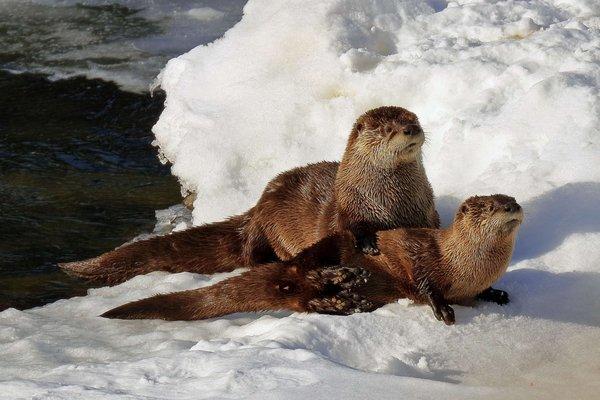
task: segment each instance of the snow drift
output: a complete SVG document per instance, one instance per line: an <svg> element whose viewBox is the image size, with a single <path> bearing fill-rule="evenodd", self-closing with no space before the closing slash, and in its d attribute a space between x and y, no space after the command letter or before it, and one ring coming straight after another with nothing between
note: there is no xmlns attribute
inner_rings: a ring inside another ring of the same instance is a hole
<svg viewBox="0 0 600 400"><path fill-rule="evenodd" d="M497 1L389 0L249 1L242 20L215 43L199 47L169 62L158 79L168 94L166 108L155 128L156 142L186 190L197 192L194 223L213 221L245 210L255 202L267 181L283 170L313 161L339 159L353 120L366 109L387 104L401 105L417 113L429 137L424 159L445 225L462 199L472 194L506 193L515 196L527 212L510 269L496 286L510 292L513 302L504 307L484 303L475 308L456 307L457 325L448 328L434 319L429 309L400 302L371 313L342 317L282 313L240 315L200 322L108 321L95 316L124 302L158 293L208 285L224 277L157 273L138 277L117 287L91 290L89 295L22 312L10 309L0 314L0 358L3 362L0 397L107 398L449 398L594 398L599 391L600 355L600 147L600 3L593 0Z"/></svg>

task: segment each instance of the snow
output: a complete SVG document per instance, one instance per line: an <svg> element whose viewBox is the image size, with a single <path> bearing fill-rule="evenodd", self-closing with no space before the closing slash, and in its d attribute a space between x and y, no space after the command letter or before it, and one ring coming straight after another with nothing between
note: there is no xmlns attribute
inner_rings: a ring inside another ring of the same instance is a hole
<svg viewBox="0 0 600 400"><path fill-rule="evenodd" d="M209 285L232 274L210 275L151 273L115 287L90 290L88 295L25 311L7 310L0 314L0 398L116 399L166 398L346 399L597 398L600 388L600 180L600 3L594 0L474 1L408 0L250 1L244 8L244 18L217 41L170 60L158 80L167 93L166 109L154 129L158 146L187 190L199 192L193 216L195 225L247 210L256 200L267 181L278 172L313 161L340 159L352 121L366 109L385 104L401 105L417 113L428 135L424 157L443 223L448 225L459 202L471 194L505 193L516 197L527 213L509 270L496 286L509 292L513 301L505 307L483 303L473 308L456 306L457 325L448 327L434 319L430 310L402 300L371 313L342 317L281 312L234 315L208 321L182 322L104 320L95 316L117 305L153 294ZM173 226L186 226L180 209L173 209ZM159 232L170 223L166 212Z"/></svg>
<svg viewBox="0 0 600 400"><path fill-rule="evenodd" d="M568 183L599 181L597 132L600 112L598 99L600 3L580 1L550 3L546 1L470 2L443 7L442 2L403 1L358 1L304 3L279 1L275 7L257 1L246 4L244 19L215 44L199 47L169 62L159 81L168 94L167 107L155 129L158 145L186 189L199 192L194 215L196 223L215 221L247 209L255 202L266 182L278 172L313 161L339 159L353 120L366 109L385 104L398 104L416 112L430 137L424 160L437 195L463 198L474 193L509 192L523 202Z"/></svg>

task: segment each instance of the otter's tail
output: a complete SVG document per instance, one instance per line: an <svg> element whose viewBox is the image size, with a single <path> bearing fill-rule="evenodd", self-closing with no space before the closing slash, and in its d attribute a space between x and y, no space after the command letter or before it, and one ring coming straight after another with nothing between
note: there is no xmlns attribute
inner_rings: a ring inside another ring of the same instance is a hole
<svg viewBox="0 0 600 400"><path fill-rule="evenodd" d="M362 267L347 267L335 265L327 265L329 260L337 258L335 254L338 250L335 239L326 239L290 261L258 265L243 274L225 280L211 286L199 289L159 295L129 303L106 312L101 316L106 318L131 319L195 320L217 317L231 313L273 310L283 310L314 312L345 315L363 311L369 311L383 304L376 299L371 301L371 290L378 287L378 278L371 284L371 279L376 277Z"/></svg>
<svg viewBox="0 0 600 400"><path fill-rule="evenodd" d="M242 231L247 219L245 215L241 215L219 222L193 228L187 230L132 243L126 245L94 258L86 260L59 264L59 267L69 274L90 280L96 283L112 285L120 283L140 274L156 271L179 272L193 272L207 274L232 271L237 268L247 266L242 255L242 248L243 244Z"/></svg>
<svg viewBox="0 0 600 400"><path fill-rule="evenodd" d="M257 266L241 275L230 278L208 287L198 289L159 295L125 304L104 313L101 317L119 319L152 319L175 320L196 320L216 317L237 312L246 312L287 309L297 311L305 311L301 297L310 296L313 292L310 287L306 287L298 276L298 268L287 268L280 263L274 263Z"/></svg>

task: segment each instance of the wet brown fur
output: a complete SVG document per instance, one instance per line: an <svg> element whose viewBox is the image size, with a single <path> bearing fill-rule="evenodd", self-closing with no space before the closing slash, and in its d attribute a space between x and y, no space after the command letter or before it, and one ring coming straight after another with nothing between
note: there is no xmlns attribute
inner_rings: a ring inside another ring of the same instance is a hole
<svg viewBox="0 0 600 400"><path fill-rule="evenodd" d="M92 259L70 263L59 264L66 272L91 281L108 285L118 284L135 276L153 271L182 272L200 272L208 274L231 271L245 265L241 255L242 251L239 228L247 221L247 216L237 216L227 220L171 234L167 236L160 236L141 241L131 243Z"/></svg>
<svg viewBox="0 0 600 400"><path fill-rule="evenodd" d="M242 267L252 267L277 260L287 260L325 237L344 230L349 230L355 235L374 235L375 231L400 227L421 227L438 228L439 220L434 204L433 193L421 162L421 151L424 135L414 114L400 107L381 107L364 113L354 124L342 162L320 162L285 172L270 181L257 204L244 214L223 221L144 241L134 242L92 259L58 265L67 272L102 284L117 284L137 275L159 270L173 272L187 271L201 273L225 272Z"/></svg>
<svg viewBox="0 0 600 400"><path fill-rule="evenodd" d="M327 237L289 260L258 266L238 276L205 288L157 296L127 304L107 312L103 316L111 318L132 319L154 318L171 320L211 318L234 312L286 309L296 311L348 314L358 311L368 311L401 298L408 298L417 303L429 303L435 311L437 306L451 313L451 318L444 314L443 318L446 323L454 323L454 314L447 304L469 302L486 290L504 273L510 260L518 227L523 217L522 211L513 198L501 195L468 198L461 206L451 227L444 229L419 228L387 230L378 233L381 253L378 257L366 255L355 249L353 236L346 232ZM322 283L336 274L351 282L346 284ZM360 274L359 270L368 270L368 278Z"/></svg>

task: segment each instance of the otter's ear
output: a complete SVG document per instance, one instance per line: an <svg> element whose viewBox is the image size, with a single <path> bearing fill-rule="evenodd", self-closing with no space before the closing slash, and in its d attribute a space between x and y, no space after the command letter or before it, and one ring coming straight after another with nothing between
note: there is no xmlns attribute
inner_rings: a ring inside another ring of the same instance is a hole
<svg viewBox="0 0 600 400"><path fill-rule="evenodd" d="M358 123L354 126L356 126L356 130L360 132L361 131L362 131L364 126L363 125L362 123Z"/></svg>
<svg viewBox="0 0 600 400"><path fill-rule="evenodd" d="M460 213L465 214L468 210L468 209L467 205L463 204L460 208Z"/></svg>

